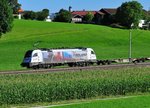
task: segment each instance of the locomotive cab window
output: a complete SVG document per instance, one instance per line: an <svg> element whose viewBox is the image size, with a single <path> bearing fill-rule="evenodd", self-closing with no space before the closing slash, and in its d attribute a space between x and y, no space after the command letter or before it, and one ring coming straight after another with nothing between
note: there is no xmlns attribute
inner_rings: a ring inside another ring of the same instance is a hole
<svg viewBox="0 0 150 108"><path fill-rule="evenodd" d="M30 50L26 52L25 57L26 58L27 57L31 57L32 51L33 50Z"/></svg>
<svg viewBox="0 0 150 108"><path fill-rule="evenodd" d="M94 51L91 51L91 54L95 54Z"/></svg>
<svg viewBox="0 0 150 108"><path fill-rule="evenodd" d="M36 52L33 56L33 57L37 57L38 55Z"/></svg>

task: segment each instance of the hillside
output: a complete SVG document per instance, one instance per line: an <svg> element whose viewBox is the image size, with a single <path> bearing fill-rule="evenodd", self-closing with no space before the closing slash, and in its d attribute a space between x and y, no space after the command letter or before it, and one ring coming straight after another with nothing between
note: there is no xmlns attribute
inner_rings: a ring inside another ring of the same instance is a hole
<svg viewBox="0 0 150 108"><path fill-rule="evenodd" d="M17 20L14 21L14 26L13 31L3 36L0 40L0 70L12 70L21 69L20 64L22 61L25 52L30 49L33 49L33 44L38 41L40 41L39 47L42 48L46 48L67 47L90 47L94 49L97 55L98 60L99 59L105 59L124 58L128 58L129 40L129 30L124 30L118 29L102 26L86 24L77 24L55 23L51 23L35 21ZM150 42L149 44L150 36L150 31L138 30L133 30L132 32L133 46L132 53L133 57L149 57L150 55Z"/></svg>

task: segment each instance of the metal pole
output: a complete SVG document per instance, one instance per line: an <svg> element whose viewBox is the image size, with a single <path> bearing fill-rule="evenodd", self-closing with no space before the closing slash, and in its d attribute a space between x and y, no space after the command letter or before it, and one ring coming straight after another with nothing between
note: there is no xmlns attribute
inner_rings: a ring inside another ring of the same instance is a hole
<svg viewBox="0 0 150 108"><path fill-rule="evenodd" d="M130 28L129 35L129 63L133 62L132 61L131 57L132 59L132 30Z"/></svg>

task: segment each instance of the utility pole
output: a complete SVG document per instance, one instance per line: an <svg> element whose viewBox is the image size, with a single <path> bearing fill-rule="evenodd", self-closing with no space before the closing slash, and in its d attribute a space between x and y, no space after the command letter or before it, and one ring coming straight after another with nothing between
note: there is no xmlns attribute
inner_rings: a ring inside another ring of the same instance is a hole
<svg viewBox="0 0 150 108"><path fill-rule="evenodd" d="M38 45L39 45L41 41L37 41L33 44L33 48L38 49Z"/></svg>
<svg viewBox="0 0 150 108"><path fill-rule="evenodd" d="M129 63L133 62L132 61L132 30L130 28L129 33Z"/></svg>
<svg viewBox="0 0 150 108"><path fill-rule="evenodd" d="M129 63L132 63L132 28L134 25L132 22L131 27L129 31Z"/></svg>

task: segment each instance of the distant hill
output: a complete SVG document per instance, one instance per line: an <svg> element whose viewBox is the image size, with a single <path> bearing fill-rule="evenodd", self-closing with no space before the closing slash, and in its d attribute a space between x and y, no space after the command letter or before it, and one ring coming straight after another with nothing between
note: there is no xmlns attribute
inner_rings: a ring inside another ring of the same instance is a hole
<svg viewBox="0 0 150 108"><path fill-rule="evenodd" d="M15 20L14 23L14 27L12 31L4 36L0 39L0 70L2 70L21 69L20 64L24 56L24 54L27 50L32 49L33 49L33 44L38 41L39 42L39 46L37 47L44 48L68 47L90 47L94 49L97 55L98 59L107 59L124 58L128 58L129 40L129 30L125 30L112 28L104 26L85 24L56 23L52 22L52 23L36 21L24 20ZM132 31L133 43L132 54L134 58L137 57L149 57L150 55L150 31L138 30L134 30Z"/></svg>

